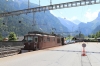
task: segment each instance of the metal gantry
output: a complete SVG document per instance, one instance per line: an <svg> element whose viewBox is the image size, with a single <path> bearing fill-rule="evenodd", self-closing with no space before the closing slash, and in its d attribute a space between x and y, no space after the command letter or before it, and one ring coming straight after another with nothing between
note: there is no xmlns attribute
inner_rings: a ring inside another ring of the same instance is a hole
<svg viewBox="0 0 100 66"><path fill-rule="evenodd" d="M99 4L100 4L100 0L85 0L81 1L76 1L63 3L50 5L46 6L42 6L38 7L25 9L16 11L8 12L4 13L0 13L0 17L12 16L17 15L30 13L35 12L45 11L50 10L60 9L65 8L75 7L88 5Z"/></svg>

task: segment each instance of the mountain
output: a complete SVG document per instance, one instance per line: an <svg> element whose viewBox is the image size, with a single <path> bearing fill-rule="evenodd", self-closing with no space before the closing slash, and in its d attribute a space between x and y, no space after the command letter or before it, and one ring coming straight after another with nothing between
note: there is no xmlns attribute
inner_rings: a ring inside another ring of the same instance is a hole
<svg viewBox="0 0 100 66"><path fill-rule="evenodd" d="M75 30L79 27L77 25L70 21L69 20L58 17L59 21L60 19L61 24L62 24L66 27L67 27L70 32L75 31L77 31Z"/></svg>
<svg viewBox="0 0 100 66"><path fill-rule="evenodd" d="M96 27L93 31L94 34L96 34L96 32L100 31L100 25Z"/></svg>
<svg viewBox="0 0 100 66"><path fill-rule="evenodd" d="M77 26L79 26L82 33L86 35L90 34L95 33L100 30L98 28L100 24L100 11L98 14L98 17L94 20L90 22L85 23L81 23Z"/></svg>
<svg viewBox="0 0 100 66"><path fill-rule="evenodd" d="M98 14L98 17L90 23L94 24L91 26L94 30L98 25L99 27L100 24L100 11Z"/></svg>
<svg viewBox="0 0 100 66"><path fill-rule="evenodd" d="M8 33L14 31L16 34L21 35L27 34L27 32L32 31L40 31L48 33L51 33L53 31L57 33L58 32L68 32L68 31L67 27L63 26L57 18L48 11L44 11L46 12L36 12L34 16L36 18L33 18L33 13L28 14L24 14L20 15L12 16L0 18L0 29L1 27L0 32L5 35L7 35L4 33ZM9 0L8 2L5 0L0 0L0 6L1 4L0 9L0 13L14 11L29 8L27 7L28 3L25 1L27 0L13 0L15 1ZM31 3L30 4L30 8L37 7L38 7L38 5ZM2 24L5 23L5 25ZM55 30L53 29L54 27L55 29Z"/></svg>
<svg viewBox="0 0 100 66"><path fill-rule="evenodd" d="M73 20L72 22L77 25L78 25L83 22L80 21L78 20Z"/></svg>
<svg viewBox="0 0 100 66"><path fill-rule="evenodd" d="M96 28L94 24L95 29L91 32L95 33L99 31L100 31L100 11L98 15L98 16L95 21L96 21L96 26L97 24Z"/></svg>
<svg viewBox="0 0 100 66"><path fill-rule="evenodd" d="M78 31L85 35L87 35L91 34L92 30L91 25L91 23L80 23L78 26Z"/></svg>

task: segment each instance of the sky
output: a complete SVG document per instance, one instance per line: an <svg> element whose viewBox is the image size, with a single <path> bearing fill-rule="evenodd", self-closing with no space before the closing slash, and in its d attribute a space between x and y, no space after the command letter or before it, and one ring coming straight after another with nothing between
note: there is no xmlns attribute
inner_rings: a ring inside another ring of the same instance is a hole
<svg viewBox="0 0 100 66"><path fill-rule="evenodd" d="M92 21L97 18L98 14L100 11L100 4L97 4L93 5L83 6L77 7L67 8L54 10L50 10L50 11L53 15L57 17L66 18L66 19L71 21L78 20L79 20L86 23ZM52 2L52 4L65 3L66 2L79 1L77 0L51 0ZM40 0L40 5L43 6L50 5L50 0ZM30 2L37 4L39 4L39 0L30 0Z"/></svg>

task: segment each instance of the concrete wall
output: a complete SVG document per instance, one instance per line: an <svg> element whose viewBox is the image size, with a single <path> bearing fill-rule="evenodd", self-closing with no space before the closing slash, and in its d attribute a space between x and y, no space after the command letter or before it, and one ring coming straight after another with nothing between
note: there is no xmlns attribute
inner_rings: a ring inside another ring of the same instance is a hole
<svg viewBox="0 0 100 66"><path fill-rule="evenodd" d="M13 46L24 46L24 42L20 41L0 41L0 47L4 47Z"/></svg>

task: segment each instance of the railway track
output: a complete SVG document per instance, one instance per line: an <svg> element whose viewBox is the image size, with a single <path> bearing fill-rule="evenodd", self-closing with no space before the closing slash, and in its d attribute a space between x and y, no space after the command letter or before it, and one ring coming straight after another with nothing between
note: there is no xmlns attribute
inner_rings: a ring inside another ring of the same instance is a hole
<svg viewBox="0 0 100 66"><path fill-rule="evenodd" d="M17 54L22 50L20 49L24 47L22 46L16 46L12 47L1 47L0 50L0 58L11 56Z"/></svg>
<svg viewBox="0 0 100 66"><path fill-rule="evenodd" d="M22 47L23 49L24 47L24 42L20 41L0 41L0 58L1 58L14 55L19 53Z"/></svg>

